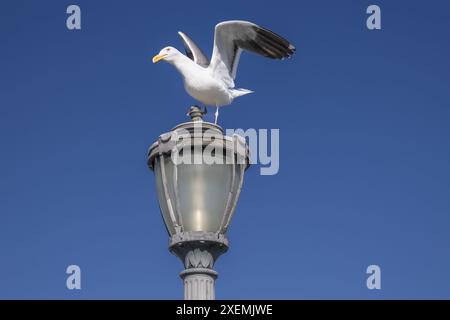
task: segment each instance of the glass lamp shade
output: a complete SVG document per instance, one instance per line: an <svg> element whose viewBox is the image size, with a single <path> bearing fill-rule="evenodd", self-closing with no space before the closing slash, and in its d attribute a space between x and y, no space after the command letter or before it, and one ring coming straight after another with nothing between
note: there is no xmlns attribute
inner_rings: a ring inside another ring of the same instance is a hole
<svg viewBox="0 0 450 320"><path fill-rule="evenodd" d="M248 158L245 153L243 163L238 163L236 153L229 154L222 164L214 163L187 164L183 163L175 164L171 157L169 152L163 152L155 149L162 147L153 145L150 151L149 164L154 171L159 204L166 227L170 235L180 232L200 231L225 233L229 224L237 202L242 184L244 172L248 165ZM227 140L231 145L236 138L222 136L223 141L219 142L224 146L224 156L226 153ZM193 158L203 152L204 146L200 148L193 148ZM231 157L236 161L225 161ZM245 151L249 152L245 145Z"/></svg>

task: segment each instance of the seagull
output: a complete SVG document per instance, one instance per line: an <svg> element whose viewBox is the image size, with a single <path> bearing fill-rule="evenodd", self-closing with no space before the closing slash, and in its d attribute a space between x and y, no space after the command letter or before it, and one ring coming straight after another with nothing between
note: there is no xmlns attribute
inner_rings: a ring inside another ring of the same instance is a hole
<svg viewBox="0 0 450 320"><path fill-rule="evenodd" d="M267 29L247 21L221 21L215 27L213 53L210 61L192 39L182 32L178 32L184 44L186 56L175 48L170 46L163 48L152 60L154 64L161 60L173 65L182 76L185 89L190 96L205 105L216 107L215 118L215 125L217 123L220 107L231 104L235 98L254 92L253 91L241 88L235 88L235 80L240 56L243 51L249 51L268 58L277 59L283 59L291 57L295 51L295 47L282 37Z"/></svg>

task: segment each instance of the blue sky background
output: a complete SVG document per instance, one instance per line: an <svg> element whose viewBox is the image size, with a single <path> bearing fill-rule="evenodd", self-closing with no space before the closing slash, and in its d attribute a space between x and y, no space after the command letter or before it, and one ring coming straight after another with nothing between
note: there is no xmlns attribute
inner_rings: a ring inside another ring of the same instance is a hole
<svg viewBox="0 0 450 320"><path fill-rule="evenodd" d="M226 19L246 19L267 27L293 41L298 50L293 60L274 61L246 54L242 56L236 85L256 91L221 110L220 123L225 128L280 128L280 172L274 176L260 176L256 165L247 172L244 188L229 234L231 249L218 262L217 297L222 299L397 298L450 298L450 181L450 62L450 1L228 1L224 3L206 1L1 1L0 19L0 298L115 299L182 299L181 263L167 251L167 236L157 205L153 175L146 167L146 150L159 134L186 120L185 113L193 101L184 91L180 77L169 64L151 64L151 57L168 44L183 48L176 31L185 31L210 55L215 24ZM82 268L82 291L67 291L65 268L72 263ZM76 2L82 9L82 31L66 30L66 7ZM369 31L366 27L366 7L377 3L382 9L382 31ZM382 291L366 289L366 266L377 263L382 269Z"/></svg>

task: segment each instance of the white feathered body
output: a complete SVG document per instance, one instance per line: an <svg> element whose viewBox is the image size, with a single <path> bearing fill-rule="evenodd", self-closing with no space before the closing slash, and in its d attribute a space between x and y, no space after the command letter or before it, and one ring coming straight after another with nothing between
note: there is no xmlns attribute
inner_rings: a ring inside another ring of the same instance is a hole
<svg viewBox="0 0 450 320"><path fill-rule="evenodd" d="M190 96L206 105L211 106L220 107L231 104L235 97L236 97L253 92L249 90L229 88L227 84L219 78L215 77L214 76L210 68L205 68L192 62L189 58L183 56L173 62L173 64L182 76L185 89Z"/></svg>

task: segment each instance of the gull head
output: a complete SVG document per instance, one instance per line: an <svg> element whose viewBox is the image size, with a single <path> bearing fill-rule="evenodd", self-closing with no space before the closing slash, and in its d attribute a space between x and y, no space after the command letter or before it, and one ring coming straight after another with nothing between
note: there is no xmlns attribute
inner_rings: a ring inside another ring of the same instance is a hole
<svg viewBox="0 0 450 320"><path fill-rule="evenodd" d="M170 46L164 48L156 55L152 58L153 63L157 63L158 61L163 60L170 63L174 61L181 53L175 48Z"/></svg>

